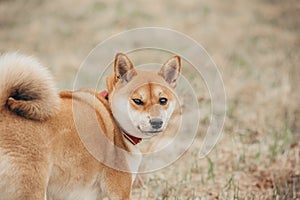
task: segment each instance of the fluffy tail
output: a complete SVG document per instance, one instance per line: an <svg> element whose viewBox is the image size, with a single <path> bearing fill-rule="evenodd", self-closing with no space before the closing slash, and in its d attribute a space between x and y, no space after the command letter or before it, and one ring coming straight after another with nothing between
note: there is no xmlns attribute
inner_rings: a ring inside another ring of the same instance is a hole
<svg viewBox="0 0 300 200"><path fill-rule="evenodd" d="M8 109L18 115L30 119L42 121L54 115L58 110L60 103L60 99L57 91L55 88L51 75L47 69L43 67L40 63L33 58L15 53L0 55L0 111L4 109Z"/></svg>

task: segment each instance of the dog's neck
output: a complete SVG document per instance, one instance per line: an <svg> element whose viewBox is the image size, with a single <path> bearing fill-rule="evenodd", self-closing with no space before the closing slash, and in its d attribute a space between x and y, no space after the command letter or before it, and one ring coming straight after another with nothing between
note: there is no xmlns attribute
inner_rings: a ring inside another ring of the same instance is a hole
<svg viewBox="0 0 300 200"><path fill-rule="evenodd" d="M134 145L136 145L142 141L142 138L140 138L133 136L132 135L128 133L119 126L119 127L123 134L126 139ZM109 95L107 91L105 90L101 92L100 91L100 95L106 99L107 101L108 99L108 95Z"/></svg>

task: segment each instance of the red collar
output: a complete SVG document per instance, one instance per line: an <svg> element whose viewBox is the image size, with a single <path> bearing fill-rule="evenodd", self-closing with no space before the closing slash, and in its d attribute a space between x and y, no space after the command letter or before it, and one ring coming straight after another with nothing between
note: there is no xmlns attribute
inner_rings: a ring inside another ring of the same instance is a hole
<svg viewBox="0 0 300 200"><path fill-rule="evenodd" d="M142 138L139 138L131 135L127 133L121 129L124 136L124 137L134 145L135 145L141 142L142 140ZM109 96L107 91L106 90L102 90L104 91L100 92L100 95L106 99L107 100L108 100L108 96Z"/></svg>
<svg viewBox="0 0 300 200"><path fill-rule="evenodd" d="M106 90L102 90L104 91L100 92L100 95L106 99L107 101L108 99L108 92Z"/></svg>
<svg viewBox="0 0 300 200"><path fill-rule="evenodd" d="M123 131L123 134L128 141L129 141L134 145L136 145L142 141L142 138L139 138L126 133Z"/></svg>

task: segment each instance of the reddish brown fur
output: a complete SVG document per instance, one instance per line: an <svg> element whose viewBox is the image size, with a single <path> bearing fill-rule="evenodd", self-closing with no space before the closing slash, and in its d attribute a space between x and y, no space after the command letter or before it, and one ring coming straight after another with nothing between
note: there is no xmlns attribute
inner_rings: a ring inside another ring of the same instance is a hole
<svg viewBox="0 0 300 200"><path fill-rule="evenodd" d="M68 92L61 93L62 103L60 112L54 117L44 122L36 122L24 119L13 114L7 111L0 117L0 145L1 153L6 155L10 159L8 165L17 165L9 173L1 177L1 181L6 183L4 186L0 185L0 191L3 199L43 199L47 185L50 196L58 192L55 185L70 185L70 192L75 187L85 187L93 182L94 177L103 173L105 174L102 180L94 180L99 182L99 188L101 182L105 182L105 189L108 194L113 194L120 199L129 199L131 184L118 185L122 181L131 183L131 176L130 174L107 168L91 156L82 143L77 133L72 116L72 100L85 104L84 108L90 107L94 109L92 102L88 102L84 101L74 93ZM125 144L121 133L117 134L111 131L116 128L106 126L101 116L100 110L96 110L101 127L105 130L108 138L112 138L117 145L127 150L129 150ZM98 100L107 103L105 99L96 95ZM52 170L48 171L50 163ZM85 92L87 96L90 93ZM106 107L108 112L110 108ZM15 123L6 123L13 121ZM12 191L7 193L10 189Z"/></svg>
<svg viewBox="0 0 300 200"><path fill-rule="evenodd" d="M96 111L98 122L104 133L115 145L129 151L121 132L114 122L107 100L102 97L91 90L86 89L75 92L62 92L59 99L60 103L60 109L54 108L49 108L49 115L43 111L43 106L33 111L31 101L19 101L9 97L6 107L1 107L0 124L0 189L1 199L44 199L47 190L48 199L52 199L67 198L71 199L84 198L81 196L76 197L76 191L83 189L97 193L92 198L96 197L102 188L108 195L116 199L129 199L130 195L132 178L131 174L112 169L107 167L93 157L87 150L81 141L77 132L72 113L74 104L80 104L82 123L85 124L91 113ZM2 86L6 85L12 78L17 79L18 77L9 74L22 74L22 60L18 64L17 72L11 70L6 73L7 75L4 79L0 80L0 93L10 92ZM32 87L31 81L36 78L34 72L28 71L27 74L34 74L21 81L26 81L30 83L29 85L23 84L24 91L31 91L28 95L34 94L40 91L39 85L27 89L26 87ZM103 143L102 152L107 159L118 160L110 149L103 149L107 144ZM34 121L22 117L32 116L38 120L39 110L48 118L42 121ZM37 106L42 105L48 100L40 99L40 102L36 101ZM95 107L95 100L104 106L100 108ZM50 100L55 98L49 93ZM16 112L15 108L19 108L20 113ZM1 84L1 81L7 80L9 81ZM50 109L57 110L50 113ZM48 95L43 93L42 98ZM18 55L15 55L17 60L19 59ZM10 64L13 70L14 64ZM5 64L3 70L7 69ZM94 127L87 127L88 130ZM125 184L120 185L121 181ZM43 73L39 75L43 77ZM88 196L90 192L86 192ZM13 60L8 63L13 63Z"/></svg>
<svg viewBox="0 0 300 200"><path fill-rule="evenodd" d="M113 199L130 199L132 177L130 173L119 171L106 166L93 157L84 145L78 133L78 126L84 129L84 135L96 138L98 134L92 131L94 127L90 124L91 118L96 113L97 121L104 135L116 146L130 152L129 142L125 140L121 131L114 119L109 102L100 95L89 89L84 89L73 92L61 92L59 96L53 92L52 81L49 87L42 91L39 85L34 85L32 80L39 80L45 88L45 82L36 75L30 76L34 72L33 67L22 81L31 83L29 85L19 84L26 91L30 92L27 100L11 98L6 83L12 84L17 77L13 76L14 70L9 71L7 76L0 80L0 111L0 189L1 199L9 200L24 199L44 199L47 193L47 200L56 199L80 199L84 198L97 199L102 189ZM118 154L103 141L94 145L98 147L97 153L103 155L104 161L111 160L128 168L126 158ZM139 88L152 100L147 103L146 110L158 101L159 94L148 93L155 90L156 85L150 84ZM107 79L108 93L117 92L116 86L119 81L116 69L115 74ZM124 54L117 54L132 68L132 64ZM41 94L32 105L30 95ZM76 125L74 115L74 105L78 109ZM162 92L170 98L171 96L167 88ZM155 77L151 75L142 76L150 80ZM52 107L45 107L50 98ZM143 85L144 79L136 79ZM22 74L22 68L16 68ZM20 97L26 97L22 93ZM22 65L22 61L17 64Z"/></svg>

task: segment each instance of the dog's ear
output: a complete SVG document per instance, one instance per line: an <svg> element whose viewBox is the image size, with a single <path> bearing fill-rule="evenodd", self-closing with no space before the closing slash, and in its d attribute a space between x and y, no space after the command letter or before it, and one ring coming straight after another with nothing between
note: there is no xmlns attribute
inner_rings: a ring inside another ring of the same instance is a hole
<svg viewBox="0 0 300 200"><path fill-rule="evenodd" d="M115 80L117 83L120 79L122 81L129 82L136 74L136 72L132 63L128 57L124 54L122 53L117 53L115 57L114 64L114 74Z"/></svg>
<svg viewBox="0 0 300 200"><path fill-rule="evenodd" d="M175 88L176 87L176 83L177 79L179 76L181 68L181 59L178 55L171 57L168 61L164 63L160 71L159 70L159 75L161 75L165 80L167 82L171 85L171 87Z"/></svg>

